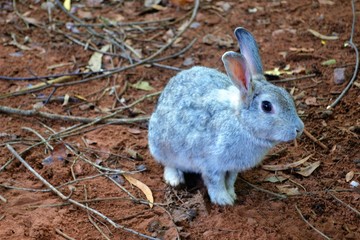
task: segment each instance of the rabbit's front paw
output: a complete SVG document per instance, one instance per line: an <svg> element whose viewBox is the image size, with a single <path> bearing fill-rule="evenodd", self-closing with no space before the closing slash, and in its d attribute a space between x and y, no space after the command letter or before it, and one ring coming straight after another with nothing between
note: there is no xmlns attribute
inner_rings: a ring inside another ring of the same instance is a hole
<svg viewBox="0 0 360 240"><path fill-rule="evenodd" d="M233 187L231 187L227 189L229 194L233 199L234 200L238 199L237 198L237 196L235 192L235 188Z"/></svg>
<svg viewBox="0 0 360 240"><path fill-rule="evenodd" d="M209 193L210 197L212 203L220 205L233 205L234 203L234 199L225 189L224 191L218 192L214 194ZM236 195L235 196L236 198Z"/></svg>
<svg viewBox="0 0 360 240"><path fill-rule="evenodd" d="M174 187L179 185L180 184L185 182L184 177L184 176L183 172L175 168L167 167L165 167L164 172L164 178L166 183Z"/></svg>
<svg viewBox="0 0 360 240"><path fill-rule="evenodd" d="M231 195L227 192L225 191L220 193L219 193L214 196L210 196L212 202L219 205L232 205L234 204L234 200Z"/></svg>

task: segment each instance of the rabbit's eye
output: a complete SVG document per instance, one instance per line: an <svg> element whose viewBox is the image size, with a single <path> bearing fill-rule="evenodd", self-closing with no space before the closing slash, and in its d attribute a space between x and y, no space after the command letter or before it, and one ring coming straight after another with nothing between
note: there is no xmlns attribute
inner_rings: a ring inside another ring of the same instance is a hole
<svg viewBox="0 0 360 240"><path fill-rule="evenodd" d="M261 106L261 107L264 112L268 113L272 112L272 104L268 101L262 101Z"/></svg>

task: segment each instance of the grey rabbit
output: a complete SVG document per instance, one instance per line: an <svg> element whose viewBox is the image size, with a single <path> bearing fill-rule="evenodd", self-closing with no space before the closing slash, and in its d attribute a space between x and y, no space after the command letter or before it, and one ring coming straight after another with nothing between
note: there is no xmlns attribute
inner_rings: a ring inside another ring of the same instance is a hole
<svg viewBox="0 0 360 240"><path fill-rule="evenodd" d="M164 166L164 180L172 186L176 186L184 182L184 172L200 173L206 186L212 203L222 205L232 205L236 198L234 186L238 173L251 168L259 164L270 149L279 143L293 140L302 133L304 126L296 111L294 102L290 94L284 89L267 82L263 74L263 69L256 42L252 34L245 29L238 27L234 32L240 46L241 54L230 51L225 53L222 58L227 74L226 75L214 69L198 66L182 71L172 78L162 92L155 110L150 119L148 136L150 152L155 159Z"/></svg>

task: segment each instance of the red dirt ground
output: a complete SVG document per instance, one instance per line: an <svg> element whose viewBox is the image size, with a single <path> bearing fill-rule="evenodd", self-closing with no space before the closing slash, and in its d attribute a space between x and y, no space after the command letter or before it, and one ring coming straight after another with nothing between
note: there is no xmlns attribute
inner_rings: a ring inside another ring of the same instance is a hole
<svg viewBox="0 0 360 240"><path fill-rule="evenodd" d="M128 194L104 176L77 182L57 189L67 196L72 192L71 198L75 200L98 199L88 202L88 206L104 214L118 224L152 237L167 239L320 239L324 238L306 223L301 216L319 231L333 239L360 239L360 187L350 187L350 181L360 182L360 90L358 81L334 109L329 111L325 108L334 101L351 77L355 67L355 55L352 49L343 45L350 38L352 18L351 1L309 1L213 1L201 1L195 20L199 27L187 29L176 44L161 53L161 58L178 52L196 38L195 44L183 55L160 62L165 65L186 69L193 65L203 65L224 71L220 57L227 50L239 51L232 31L239 26L249 29L257 39L265 69L283 68L289 64L291 70L302 70L292 76L282 75L281 79L315 73L314 77L276 84L290 90L295 97L297 108L307 130L326 146L327 151L304 134L294 143L280 145L265 159L264 164L276 165L291 163L312 155L307 163L320 162L320 166L307 177L296 174L304 165L282 171L267 171L261 167L242 173L236 184L238 198L234 206L223 207L211 205L198 176L190 176L195 184L174 190L163 182L162 167L153 160L147 148L147 122L112 125L101 124L88 127L80 134L49 141L51 145L56 147L52 154L54 161L50 164L42 164L51 154L43 143L21 155L36 171L54 186L78 179L99 174L98 170L64 147L64 143L76 149L76 153L102 166L126 171L145 170L132 176L145 184L152 190L155 206L151 209L148 204L131 200ZM95 222L109 239L137 239L142 237L121 229L116 229L101 218L63 200L54 193L13 188L47 189L48 188L16 159L0 172L0 194L6 201L0 201L0 239L65 239L61 232L74 239L105 239L91 222ZM42 1L19 0L15 9L11 1L0 2L0 75L10 77L30 77L65 73L83 70L93 52L71 41L55 30L59 29L69 34L63 23L73 21L58 8L52 10L50 24L48 12L41 8ZM88 117L104 116L121 104L105 89L116 85L119 93L126 83L133 84L140 80L149 82L154 89L149 92L129 87L120 96L127 105L147 94L161 90L175 71L147 64L90 82L57 88L51 100L43 106L38 104L39 97L51 94L53 88L18 96L0 97L0 105L25 110L36 108L41 112ZM162 0L160 10L145 11L142 1L104 1L98 6L89 5L92 1L73 1L73 4L82 4L74 14L83 19L89 12L87 23L100 23L100 16L127 22L174 18L176 22L154 25L156 29L144 28L141 33L136 26L111 28L119 33L126 32L127 43L135 49L142 49L143 56L149 56L166 43L166 32L175 31L190 17L193 2L179 7ZM28 129L33 129L46 138L54 131L59 132L78 123L41 117L29 117L1 112L0 139L0 167L13 157L4 143L10 143L18 153L39 141L39 137ZM120 114L118 118L150 116L158 97L150 97ZM0 77L0 96L42 82L6 80ZM122 176L113 179L138 199L146 199L144 193L130 183ZM264 189L278 194L283 186L293 190L297 188L298 194L282 199L260 190ZM333 81L334 68L345 68L346 82L337 86ZM99 48L108 43L105 39L91 38L82 35L78 38ZM103 57L104 63L124 67L128 60L117 57ZM309 33L308 28L326 35L338 35L340 39L324 41ZM66 105L55 99L66 96L82 96L86 101L70 102ZM203 37L210 34L226 39L226 43L203 43ZM276 174L287 178L284 182L269 182L263 180ZM357 22L353 42L360 43L360 26ZM19 44L27 46L31 50L21 50L19 45L12 44L12 33ZM336 59L334 65L321 65L322 61ZM183 61L193 60L186 67ZM241 178L253 184L255 188L244 182ZM34 22L26 27L25 20ZM26 18L22 20L15 10ZM49 69L56 64L64 65ZM81 33L87 32L80 26ZM225 10L227 2L231 7Z"/></svg>

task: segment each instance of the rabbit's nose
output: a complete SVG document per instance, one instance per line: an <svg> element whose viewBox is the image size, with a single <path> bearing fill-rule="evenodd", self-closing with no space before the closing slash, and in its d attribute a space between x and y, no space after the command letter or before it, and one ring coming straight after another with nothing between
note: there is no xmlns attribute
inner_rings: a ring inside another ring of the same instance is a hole
<svg viewBox="0 0 360 240"><path fill-rule="evenodd" d="M304 129L304 124L299 118L299 122L297 126L296 127L296 132L298 138L302 133Z"/></svg>

